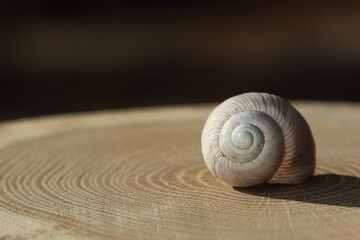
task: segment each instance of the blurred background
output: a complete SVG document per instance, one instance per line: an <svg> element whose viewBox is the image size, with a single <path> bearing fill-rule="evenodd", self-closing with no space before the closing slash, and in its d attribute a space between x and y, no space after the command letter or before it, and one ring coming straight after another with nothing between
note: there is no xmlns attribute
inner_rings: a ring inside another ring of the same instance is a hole
<svg viewBox="0 0 360 240"><path fill-rule="evenodd" d="M336 4L319 1L315 4L291 4L285 1L275 3L254 1L143 1L46 0L33 1L0 0L0 120L4 120L50 114L95 110L160 105L199 103L221 101L233 95L251 91L261 91L273 93L289 99L337 101L359 101L360 53L360 4L345 1Z"/></svg>

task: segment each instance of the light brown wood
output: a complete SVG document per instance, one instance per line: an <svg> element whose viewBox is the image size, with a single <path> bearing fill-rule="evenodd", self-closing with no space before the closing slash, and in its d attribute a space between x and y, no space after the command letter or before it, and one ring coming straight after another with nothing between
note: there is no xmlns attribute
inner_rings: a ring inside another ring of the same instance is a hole
<svg viewBox="0 0 360 240"><path fill-rule="evenodd" d="M299 185L263 185L251 188L235 189L218 181L210 174L203 161L200 149L200 136L204 122L214 105L182 107L157 108L77 114L22 120L0 124L0 239L215 239L360 239L360 104L296 102L295 106L307 120L313 132L317 146L317 159L316 176L309 182Z"/></svg>

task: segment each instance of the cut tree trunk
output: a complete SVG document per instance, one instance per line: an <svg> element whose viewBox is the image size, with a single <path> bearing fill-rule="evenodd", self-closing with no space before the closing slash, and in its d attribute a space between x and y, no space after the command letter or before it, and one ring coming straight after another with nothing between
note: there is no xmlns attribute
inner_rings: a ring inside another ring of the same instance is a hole
<svg viewBox="0 0 360 240"><path fill-rule="evenodd" d="M312 129L317 147L317 164L315 177L309 182L298 185L274 185L266 184L250 188L235 188L218 181L207 169L202 158L200 147L200 138L203 125L214 105L205 105L110 111L54 116L0 123L0 239L158 239L360 239L360 105L346 103L296 102L295 106L303 115Z"/></svg>

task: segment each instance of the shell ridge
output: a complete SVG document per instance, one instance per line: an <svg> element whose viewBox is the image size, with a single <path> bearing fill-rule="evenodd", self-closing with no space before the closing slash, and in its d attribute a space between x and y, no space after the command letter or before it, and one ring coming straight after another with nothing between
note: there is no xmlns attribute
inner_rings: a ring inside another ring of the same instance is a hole
<svg viewBox="0 0 360 240"><path fill-rule="evenodd" d="M213 110L205 124L202 137L202 149L206 165L215 176L226 182L235 186L249 186L258 184L264 181L286 183L294 183L304 181L313 175L315 164L315 146L309 126L299 112L287 101L277 96L264 93L245 93L228 99ZM260 129L260 133L255 129Z"/></svg>

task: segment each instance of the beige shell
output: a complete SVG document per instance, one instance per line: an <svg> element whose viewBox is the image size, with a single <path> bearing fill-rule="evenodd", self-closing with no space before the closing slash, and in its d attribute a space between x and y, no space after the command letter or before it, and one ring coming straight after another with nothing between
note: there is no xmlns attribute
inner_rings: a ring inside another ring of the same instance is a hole
<svg viewBox="0 0 360 240"><path fill-rule="evenodd" d="M201 140L203 157L208 168L219 179L233 186L253 186L264 182L293 184L305 182L313 176L315 165L315 143L309 126L299 112L287 101L277 96L265 93L245 93L228 99L215 108L208 118L204 127Z"/></svg>

